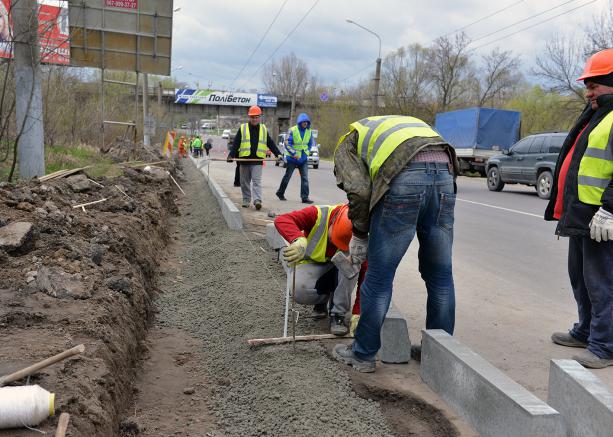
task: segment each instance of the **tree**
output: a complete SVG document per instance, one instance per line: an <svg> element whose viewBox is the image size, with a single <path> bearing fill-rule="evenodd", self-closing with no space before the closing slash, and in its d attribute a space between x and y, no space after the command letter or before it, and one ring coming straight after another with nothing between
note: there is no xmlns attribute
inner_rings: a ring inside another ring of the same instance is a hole
<svg viewBox="0 0 613 437"><path fill-rule="evenodd" d="M540 86L536 85L531 87L527 87L520 93L510 100L505 106L506 109L515 110L521 112L522 116L522 130L521 135L525 136L530 134L548 131L564 131L569 129L572 125L579 113L569 102L573 102L573 97L553 92L547 92Z"/></svg>
<svg viewBox="0 0 613 437"><path fill-rule="evenodd" d="M433 83L435 94L436 111L443 112L454 106L461 104L469 89L471 74L471 63L467 48L470 42L465 33L461 32L452 37L440 37L436 39L430 48L429 53L429 69Z"/></svg>
<svg viewBox="0 0 613 437"><path fill-rule="evenodd" d="M430 73L428 69L429 65L428 50L417 43L404 48L400 48L395 52L387 56L383 65L383 70L381 88L383 92L383 101L387 110L400 114L408 114L419 117L425 112L432 82Z"/></svg>
<svg viewBox="0 0 613 437"><path fill-rule="evenodd" d="M501 105L516 88L521 83L522 79L519 69L520 63L519 58L513 56L512 51L501 51L497 48L491 52L483 56L479 75L474 74L475 84L476 105L481 107L488 104L493 107Z"/></svg>
<svg viewBox="0 0 613 437"><path fill-rule="evenodd" d="M279 62L273 62L264 67L263 81L267 92L278 95L289 96L304 95L308 82L309 73L307 64L292 52L279 60Z"/></svg>
<svg viewBox="0 0 613 437"><path fill-rule="evenodd" d="M605 7L601 14L593 16L591 25L586 30L587 43L584 50L586 55L590 55L601 50L613 48L613 0L609 0L608 7Z"/></svg>
<svg viewBox="0 0 613 437"><path fill-rule="evenodd" d="M572 34L566 35L554 34L551 39L546 42L545 51L536 58L536 66L532 71L535 76L545 80L550 90L564 95L569 95L578 101L584 102L584 87L575 80L580 75L584 61L584 56L582 44L579 39Z"/></svg>

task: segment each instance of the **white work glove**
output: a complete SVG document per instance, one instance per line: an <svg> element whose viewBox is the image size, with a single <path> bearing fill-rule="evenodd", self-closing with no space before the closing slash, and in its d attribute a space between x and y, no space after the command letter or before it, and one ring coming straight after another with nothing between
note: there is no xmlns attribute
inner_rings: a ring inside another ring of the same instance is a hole
<svg viewBox="0 0 613 437"><path fill-rule="evenodd" d="M605 210L601 207L594 215L589 225L590 229L590 237L598 242L605 241L613 241L613 214Z"/></svg>
<svg viewBox="0 0 613 437"><path fill-rule="evenodd" d="M352 263L357 264L362 264L366 260L368 247L368 237L364 238L359 237L355 235L352 235L349 245L349 252L352 259Z"/></svg>
<svg viewBox="0 0 613 437"><path fill-rule="evenodd" d="M283 253L285 261L291 266L298 264L304 258L306 251L308 243L307 238L303 237L297 237L289 246L285 248Z"/></svg>

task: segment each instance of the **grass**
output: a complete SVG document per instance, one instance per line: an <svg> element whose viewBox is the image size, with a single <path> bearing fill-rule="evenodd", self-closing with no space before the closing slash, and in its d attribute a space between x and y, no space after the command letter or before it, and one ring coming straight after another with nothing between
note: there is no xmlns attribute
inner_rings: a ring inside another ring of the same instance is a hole
<svg viewBox="0 0 613 437"><path fill-rule="evenodd" d="M90 166L87 170L89 177L114 177L121 174L121 169L117 166L108 158L102 155L97 148L84 144L74 146L61 146L45 147L45 172L48 174L61 170ZM0 180L6 181L10 172L12 160L12 153L6 161L0 163ZM18 177L18 172L16 168L16 174Z"/></svg>

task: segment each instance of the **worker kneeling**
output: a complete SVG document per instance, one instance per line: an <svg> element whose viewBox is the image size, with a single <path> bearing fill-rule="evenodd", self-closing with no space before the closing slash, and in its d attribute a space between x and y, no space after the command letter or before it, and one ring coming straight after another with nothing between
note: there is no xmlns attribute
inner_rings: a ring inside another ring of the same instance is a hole
<svg viewBox="0 0 613 437"><path fill-rule="evenodd" d="M330 206L312 206L278 216L273 224L284 239L292 243L283 252L285 261L296 268L295 301L300 304L313 305L313 318L326 318L330 307L330 332L335 335L346 335L349 330L347 317L350 309L352 292L357 283L360 266L352 263L348 253L348 248L352 233L352 226L348 216L348 205L334 205Z"/></svg>

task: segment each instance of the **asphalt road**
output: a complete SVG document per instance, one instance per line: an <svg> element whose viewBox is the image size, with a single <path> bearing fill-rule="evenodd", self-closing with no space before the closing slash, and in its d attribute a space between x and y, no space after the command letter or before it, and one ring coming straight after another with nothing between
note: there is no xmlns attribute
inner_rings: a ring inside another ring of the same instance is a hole
<svg viewBox="0 0 613 437"><path fill-rule="evenodd" d="M455 215L453 263L456 292L456 337L542 399L546 400L549 366L551 358L570 358L576 350L551 344L551 332L569 328L576 319L576 308L569 284L566 265L568 240L554 236L555 224L541 219L547 202L537 197L535 188L516 185L506 186L502 192L488 192L484 178L459 177ZM398 268L394 284L393 302L407 316L412 343L418 343L425 324L426 290L418 271L417 256L418 243L415 239ZM295 173L286 192L287 202L280 202L274 194L285 171L271 162L265 166L263 177L263 210L242 209L245 222L252 225L264 225L269 222L268 212L280 213L302 208L299 192L299 174ZM341 203L346 200L345 193L336 187L331 162L322 161L318 170L309 169L311 197L317 204ZM209 163L211 175L238 205L241 200L240 189L232 186L235 164L215 161ZM216 137L212 157L224 159L226 151L225 140ZM606 384L613 388L613 368L594 371Z"/></svg>

